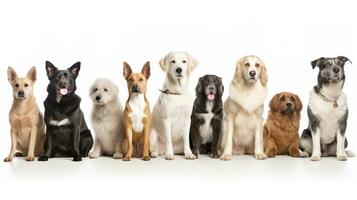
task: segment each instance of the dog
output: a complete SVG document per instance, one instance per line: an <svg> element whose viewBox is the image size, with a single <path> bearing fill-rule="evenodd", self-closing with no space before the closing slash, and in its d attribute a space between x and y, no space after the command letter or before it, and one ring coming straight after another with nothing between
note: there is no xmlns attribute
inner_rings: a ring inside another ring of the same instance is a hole
<svg viewBox="0 0 357 200"><path fill-rule="evenodd" d="M271 100L269 104L270 109L266 123L265 123L263 132L264 136L264 142L265 154L269 157L274 157L277 155L283 155L287 154L294 157L301 157L299 146L299 135L300 117L300 113L302 109L302 103L298 95L287 92L283 92L275 95Z"/></svg>
<svg viewBox="0 0 357 200"><path fill-rule="evenodd" d="M86 124L84 116L80 106L81 98L75 93L76 89L76 79L78 76L80 69L80 61L74 64L66 70L59 70L50 62L46 60L46 70L49 80L49 84L47 88L48 96L44 102L45 112L44 120L47 128L46 131L46 139L44 147L44 153L39 157L38 161L47 161L49 158L62 156L67 157L73 157L73 161L81 161L83 157L87 157L89 152L93 145L93 139L91 133Z"/></svg>
<svg viewBox="0 0 357 200"><path fill-rule="evenodd" d="M192 152L198 159L199 153L203 153L210 154L212 158L218 158L217 147L220 135L223 116L223 109L222 96L224 91L224 87L222 83L222 79L220 77L213 75L207 75L200 77L196 88L196 98L194 102L191 118L190 135Z"/></svg>
<svg viewBox="0 0 357 200"><path fill-rule="evenodd" d="M151 157L156 157L165 154L165 160L174 160L174 154L180 154L184 153L186 159L195 159L195 157L191 150L189 141L190 123L190 118L192 111L193 103L193 99L189 91L189 81L192 71L196 68L198 61L186 52L170 52L163 58L159 62L161 68L165 74L165 81L159 97L153 109L153 124L150 142Z"/></svg>
<svg viewBox="0 0 357 200"><path fill-rule="evenodd" d="M96 158L101 155L111 156L115 159L121 159L123 156L121 146L122 141L124 136L123 115L123 111L118 95L119 90L117 86L111 81L107 79L101 78L95 81L92 85L90 89L89 95L93 103L93 108L91 116L91 120L93 127L95 131L95 140L93 148L89 155L90 158Z"/></svg>
<svg viewBox="0 0 357 200"><path fill-rule="evenodd" d="M11 149L9 155L3 160L6 162L11 162L14 156L20 156L27 155L26 160L29 161L34 161L36 155L38 156L42 153L42 149L45 138L45 126L42 113L40 111L35 99L33 92L34 85L37 79L36 68L32 67L25 78L19 78L17 74L13 68L8 67L7 73L9 81L12 87L13 93L13 103L9 115L9 119L11 127Z"/></svg>
<svg viewBox="0 0 357 200"><path fill-rule="evenodd" d="M254 154L257 159L264 159L267 157L264 152L263 143L263 117L264 101L267 95L267 84L268 78L264 62L258 56L246 56L237 61L234 77L230 85L228 98L224 103L224 118L223 122L221 148L223 152L220 157L221 160L230 160L232 156L232 151L236 154Z"/></svg>
<svg viewBox="0 0 357 200"><path fill-rule="evenodd" d="M319 161L321 156L336 156L337 160L342 161L347 161L347 155L345 149L347 146L347 140L345 135L347 124L348 113L347 98L345 94L342 90L345 82L345 77L344 66L347 61L351 62L347 57L341 56L331 58L327 58L321 57L311 62L312 67L314 70L317 66L319 69L317 84L310 93L309 103L307 111L309 120L309 127L303 131L300 140L300 148L306 157L311 155L310 161Z"/></svg>
<svg viewBox="0 0 357 200"><path fill-rule="evenodd" d="M125 155L123 159L125 161L130 161L132 157L142 157L142 160L146 161L150 161L150 156L149 151L150 147L150 143L151 121L152 121L149 101L146 97L147 85L147 81L150 76L150 63L146 62L142 68L141 73L133 73L131 68L128 63L124 62L123 71L123 75L127 82L127 84L129 95L125 108L124 113L124 125L126 134L125 135L126 137L123 142L123 151Z"/></svg>

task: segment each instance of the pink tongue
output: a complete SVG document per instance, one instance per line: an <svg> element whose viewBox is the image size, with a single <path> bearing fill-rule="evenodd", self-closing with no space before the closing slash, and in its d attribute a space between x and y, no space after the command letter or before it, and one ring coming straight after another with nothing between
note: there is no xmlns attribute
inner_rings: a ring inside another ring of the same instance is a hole
<svg viewBox="0 0 357 200"><path fill-rule="evenodd" d="M210 100L214 100L215 96L214 94L210 94L206 97Z"/></svg>
<svg viewBox="0 0 357 200"><path fill-rule="evenodd" d="M61 90L60 88L60 92L62 95L66 95L68 92L68 90L66 88L62 88Z"/></svg>

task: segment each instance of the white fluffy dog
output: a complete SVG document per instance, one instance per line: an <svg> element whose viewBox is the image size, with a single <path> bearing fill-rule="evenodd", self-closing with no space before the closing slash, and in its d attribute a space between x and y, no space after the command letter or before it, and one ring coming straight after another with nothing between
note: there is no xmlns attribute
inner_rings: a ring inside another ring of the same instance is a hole
<svg viewBox="0 0 357 200"><path fill-rule="evenodd" d="M174 160L174 154L180 154L184 153L186 159L195 159L195 157L192 153L189 142L190 119L193 103L193 99L189 91L189 78L191 73L198 64L197 60L191 56L186 52L171 52L159 61L159 63L166 76L164 84L159 97L153 109L152 120L153 124L150 141L150 147L151 157L155 157L158 155L165 154L165 159L170 160Z"/></svg>
<svg viewBox="0 0 357 200"><path fill-rule="evenodd" d="M118 96L118 87L114 83L107 79L102 78L96 80L91 87L90 92L90 97L93 102L93 108L92 112L91 119L92 124L95 131L95 142L92 150L89 154L89 158L96 158L101 155L111 156L115 159L119 159L122 158L121 144L124 136L123 115L123 110L120 102Z"/></svg>

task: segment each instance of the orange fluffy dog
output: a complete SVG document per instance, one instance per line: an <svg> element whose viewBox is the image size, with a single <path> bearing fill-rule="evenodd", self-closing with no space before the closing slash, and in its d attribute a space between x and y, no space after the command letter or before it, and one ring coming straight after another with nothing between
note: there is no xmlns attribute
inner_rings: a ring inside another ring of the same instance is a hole
<svg viewBox="0 0 357 200"><path fill-rule="evenodd" d="M294 94L286 92L282 92L274 96L270 102L270 109L267 120L264 126L264 142L265 152L268 157L273 157L276 155L282 155L287 154L294 157L300 157L301 155L299 149L299 134L298 134L300 122L300 113L302 109L302 104L298 96Z"/></svg>
<svg viewBox="0 0 357 200"><path fill-rule="evenodd" d="M147 81L150 75L150 64L148 61L143 67L141 73L132 73L131 67L125 61L124 63L123 74L127 82L129 94L128 100L127 100L124 112L124 122L126 137L123 142L122 148L125 155L123 159L125 161L130 161L132 156L135 157L142 157L144 161L150 160L149 151L150 143L149 145L149 140L151 129L151 117L150 106L146 96L147 85Z"/></svg>

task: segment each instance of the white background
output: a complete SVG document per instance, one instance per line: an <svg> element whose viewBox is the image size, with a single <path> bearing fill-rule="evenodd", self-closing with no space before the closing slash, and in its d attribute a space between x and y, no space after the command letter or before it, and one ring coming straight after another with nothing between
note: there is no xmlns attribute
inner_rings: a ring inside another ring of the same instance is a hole
<svg viewBox="0 0 357 200"><path fill-rule="evenodd" d="M216 74L223 77L226 90L233 76L235 63L243 55L254 54L266 61L269 77L269 96L265 105L276 92L287 91L298 93L304 104L300 129L307 127L306 106L309 92L316 83L317 70L313 71L309 62L319 57L347 56L354 64L346 64L347 81L344 90L348 95L350 113L347 134L351 150L357 151L356 120L357 114L357 96L352 86L357 84L355 77L357 57L356 52L356 5L351 1L277 1L195 1L191 0L169 1L162 0L142 1L133 0L124 2L116 1L0 1L0 3L0 147L0 156L4 159L10 148L8 113L12 103L11 88L7 80L7 66L13 66L20 76L25 76L31 66L37 66L38 80L35 86L35 94L41 109L46 95L47 80L44 63L47 59L59 68L67 68L77 61L82 61L77 93L83 98L81 106L89 123L91 104L88 94L90 84L98 77L110 77L120 88L120 98L123 104L127 97L126 84L122 76L122 62L126 61L138 72L146 61L151 61L152 75L149 80L148 98L153 106L165 78L157 62L171 50L186 50L199 60L199 65L193 73L190 86L193 94L198 77L207 74ZM180 156L170 163L161 158L148 162L137 160L127 163L106 158L95 160L84 159L82 163L73 163L68 159L53 159L46 163L27 163L22 159L17 159L12 163L0 163L0 188L2 199L15 198L59 199L68 198L149 198L162 199L227 198L234 199L266 197L296 199L317 197L338 198L355 198L357 160L353 158L346 162L338 162L332 157L312 164L308 159L295 159L283 156L265 161L257 161L251 156L235 157L230 163L204 157L195 161L186 161Z"/></svg>

